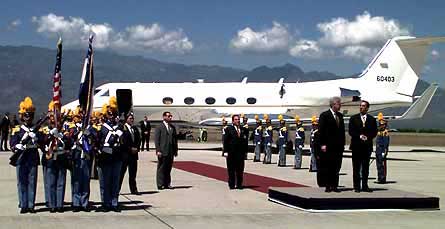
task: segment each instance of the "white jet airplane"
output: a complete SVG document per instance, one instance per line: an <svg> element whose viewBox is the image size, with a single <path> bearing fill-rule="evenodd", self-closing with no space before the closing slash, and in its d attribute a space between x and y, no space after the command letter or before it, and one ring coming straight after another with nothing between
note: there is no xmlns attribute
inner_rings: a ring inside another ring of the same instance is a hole
<svg viewBox="0 0 445 229"><path fill-rule="evenodd" d="M100 86L95 90L94 101L94 110L100 110L104 103L108 103L110 96L117 96L119 106L124 105L132 108L136 117L141 118L147 114L151 120L161 120L162 112L169 111L174 115L174 119L180 122L203 126L221 126L223 115L230 124L230 114L246 114L250 118L249 123L254 123L253 116L267 114L272 118L273 123L278 123L277 115L282 113L288 123L295 123L295 115L300 116L302 121L309 121L313 115L319 115L321 111L328 109L328 102L330 97L339 96L342 100L342 112L347 116L358 112L358 104L361 99L367 100L371 104L370 113L393 107L410 106L403 115L387 117L391 119L412 119L422 117L438 86L434 83L420 96L413 96L414 91L426 58L427 51L433 42L445 42L445 37L431 37L419 38L404 36L389 39L383 47L359 76L334 80L298 83L285 83L283 78L277 83L248 83L246 77L240 82L207 83L203 82L192 83L188 82L180 83L108 83ZM65 109L74 109L78 104L77 100L64 106Z"/></svg>

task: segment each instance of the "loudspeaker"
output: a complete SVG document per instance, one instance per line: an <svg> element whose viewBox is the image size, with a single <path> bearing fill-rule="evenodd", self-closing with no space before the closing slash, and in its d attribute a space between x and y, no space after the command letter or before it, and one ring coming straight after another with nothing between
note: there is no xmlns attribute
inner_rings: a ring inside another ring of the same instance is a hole
<svg viewBox="0 0 445 229"><path fill-rule="evenodd" d="M119 115L121 115L123 113L124 115L131 111L133 106L132 99L132 91L129 89L117 89L116 92L116 96L118 108Z"/></svg>

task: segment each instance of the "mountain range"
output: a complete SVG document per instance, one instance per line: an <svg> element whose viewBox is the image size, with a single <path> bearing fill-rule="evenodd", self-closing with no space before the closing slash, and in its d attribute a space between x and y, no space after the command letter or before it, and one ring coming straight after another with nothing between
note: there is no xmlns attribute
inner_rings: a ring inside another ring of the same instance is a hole
<svg viewBox="0 0 445 229"><path fill-rule="evenodd" d="M187 65L163 62L139 56L127 56L105 51L95 51L94 56L95 86L110 82L194 82L199 79L203 79L207 82L218 82L225 81L236 82L247 76L249 82L277 82L280 78L285 77L285 82L303 82L323 80L338 79L343 77L325 71L321 72L317 71L304 72L300 67L288 63L277 67L260 66L250 70L219 66L197 65ZM18 110L18 104L26 96L31 96L38 110L45 111L52 94L52 77L54 70L55 57L56 51L50 49L28 46L0 46L0 79L3 86L0 92L1 105L0 110L1 114L7 111L14 113ZM76 99L79 87L81 72L87 50L64 50L62 62L62 104ZM444 91L441 87L436 93L424 117L419 120L396 121L391 126L395 128L445 128L445 102ZM419 81L415 94L419 95L429 84L424 81Z"/></svg>

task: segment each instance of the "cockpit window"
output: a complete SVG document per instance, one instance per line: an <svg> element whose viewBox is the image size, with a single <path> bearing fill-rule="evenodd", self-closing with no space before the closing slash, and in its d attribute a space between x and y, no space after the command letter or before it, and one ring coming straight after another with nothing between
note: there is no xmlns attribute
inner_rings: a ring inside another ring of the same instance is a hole
<svg viewBox="0 0 445 229"><path fill-rule="evenodd" d="M97 96L109 96L109 90L97 89L94 90L94 95Z"/></svg>

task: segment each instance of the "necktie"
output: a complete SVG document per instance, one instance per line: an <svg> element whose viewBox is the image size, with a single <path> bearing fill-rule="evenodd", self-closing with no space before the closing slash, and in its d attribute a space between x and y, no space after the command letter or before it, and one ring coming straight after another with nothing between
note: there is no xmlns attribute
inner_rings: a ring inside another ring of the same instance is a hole
<svg viewBox="0 0 445 229"><path fill-rule="evenodd" d="M365 127L366 119L366 115L363 115L362 117L362 121L363 127Z"/></svg>
<svg viewBox="0 0 445 229"><path fill-rule="evenodd" d="M240 137L240 131L239 127L236 127L238 137Z"/></svg>

